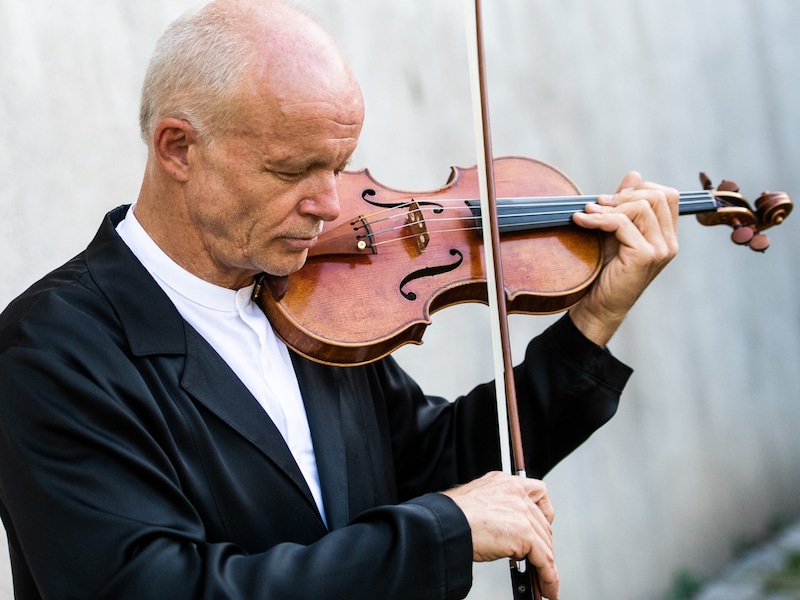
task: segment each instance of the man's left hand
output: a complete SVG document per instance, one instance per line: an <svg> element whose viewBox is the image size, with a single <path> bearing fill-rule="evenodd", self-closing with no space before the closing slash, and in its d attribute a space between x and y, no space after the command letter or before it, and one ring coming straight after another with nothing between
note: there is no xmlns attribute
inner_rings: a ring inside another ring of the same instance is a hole
<svg viewBox="0 0 800 600"><path fill-rule="evenodd" d="M625 177L614 195L601 195L596 203L587 204L584 213L576 213L573 218L577 225L590 229L597 229L607 233L605 248L605 266L584 298L570 310L570 315L577 328L589 339L601 346L605 346L639 296L664 267L674 258L678 250L677 228L679 195L675 189L644 181L639 173L631 172Z"/></svg>

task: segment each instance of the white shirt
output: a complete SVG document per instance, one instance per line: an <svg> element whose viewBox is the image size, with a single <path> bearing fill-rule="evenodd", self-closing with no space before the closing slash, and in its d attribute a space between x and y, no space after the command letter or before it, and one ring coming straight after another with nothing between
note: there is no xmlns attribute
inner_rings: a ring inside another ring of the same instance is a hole
<svg viewBox="0 0 800 600"><path fill-rule="evenodd" d="M216 350L262 406L284 438L308 484L322 517L326 522L316 461L306 413L296 377L287 348L275 335L264 313L252 300L253 285L237 290L220 287L199 278L182 268L163 252L147 233L135 217L132 206L115 230L172 301L184 319Z"/></svg>

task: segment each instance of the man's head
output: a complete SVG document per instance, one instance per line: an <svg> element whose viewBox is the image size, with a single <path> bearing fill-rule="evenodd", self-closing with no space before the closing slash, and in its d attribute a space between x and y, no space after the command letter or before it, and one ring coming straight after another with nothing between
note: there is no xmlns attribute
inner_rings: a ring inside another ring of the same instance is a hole
<svg viewBox="0 0 800 600"><path fill-rule="evenodd" d="M268 0L219 0L175 22L160 40L144 83L141 116L142 135L149 147L148 169L135 213L155 241L178 263L204 279L230 287L242 287L260 270L281 276L300 268L323 220L331 220L339 214L334 175L343 168L355 148L363 119L363 102L358 85L331 38L310 17L282 3Z"/></svg>

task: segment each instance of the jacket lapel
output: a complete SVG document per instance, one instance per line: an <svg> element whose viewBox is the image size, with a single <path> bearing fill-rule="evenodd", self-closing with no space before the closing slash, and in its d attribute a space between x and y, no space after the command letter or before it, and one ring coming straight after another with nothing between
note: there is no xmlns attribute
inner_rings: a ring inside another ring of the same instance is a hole
<svg viewBox="0 0 800 600"><path fill-rule="evenodd" d="M246 439L278 466L297 487L301 489L312 507L316 510L316 504L305 480L283 437L254 397L228 366L201 336L187 324L186 329L187 350L185 370L180 385L200 403Z"/></svg>
<svg viewBox="0 0 800 600"><path fill-rule="evenodd" d="M341 397L345 387L341 385L341 375L340 370L317 364L291 353L292 360L298 380L305 407L313 442L329 531L346 525L349 521L348 472L344 439L342 432L342 412L341 403L348 400Z"/></svg>
<svg viewBox="0 0 800 600"><path fill-rule="evenodd" d="M307 484L281 434L252 395L208 343L183 320L175 307L115 231L115 227L124 217L128 207L121 206L108 214L87 251L87 263L94 279L117 311L132 352L138 356L171 354L184 355L186 361L181 386L199 402L239 433L285 472L288 478L301 489L316 511L316 505Z"/></svg>

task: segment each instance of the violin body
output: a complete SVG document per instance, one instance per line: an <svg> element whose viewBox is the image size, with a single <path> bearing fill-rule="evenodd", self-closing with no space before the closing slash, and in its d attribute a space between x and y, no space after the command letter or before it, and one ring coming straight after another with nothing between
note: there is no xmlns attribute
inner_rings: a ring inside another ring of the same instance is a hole
<svg viewBox="0 0 800 600"><path fill-rule="evenodd" d="M262 293L258 297L278 336L296 351L319 362L341 365L363 364L381 358L404 344L420 342L433 312L458 303L487 301L482 234L475 214L465 202L479 197L477 168L452 168L448 183L438 190L423 192L400 191L380 185L367 170L340 173L338 183L341 217L326 226L303 268L289 276L279 293ZM543 314L562 311L579 301L604 264L602 235L573 226L504 233L501 237L501 253L509 312ZM498 196L508 198L581 194L575 184L559 170L530 158L506 157L494 161L495 183Z"/></svg>

